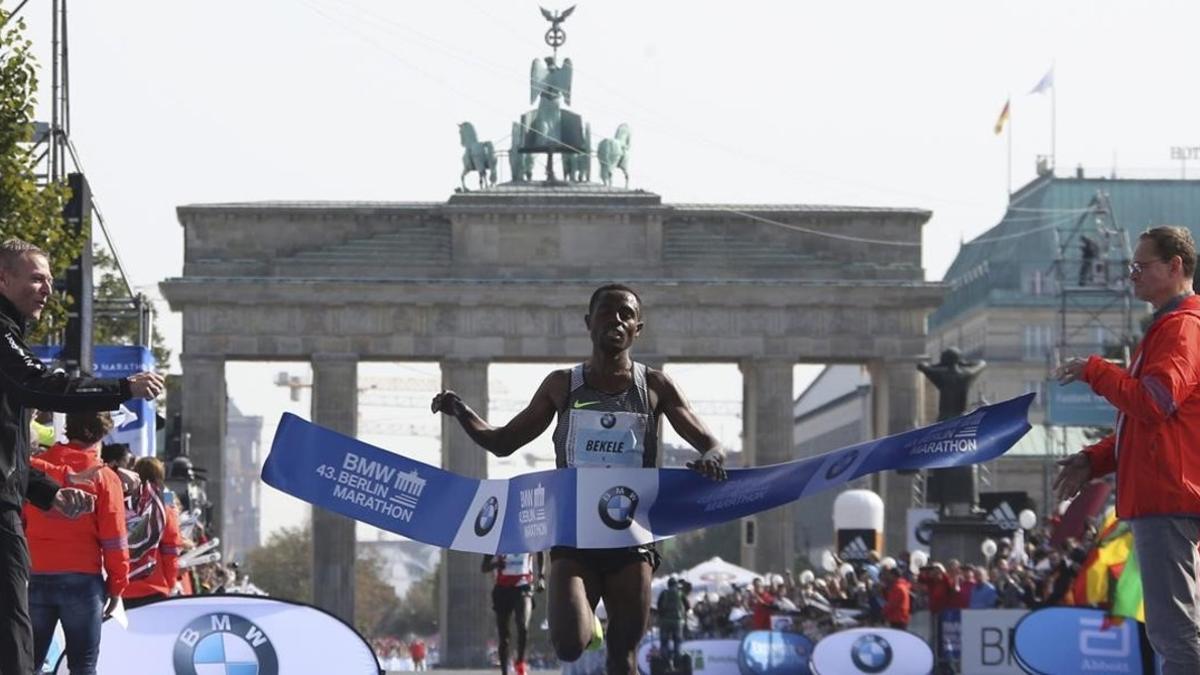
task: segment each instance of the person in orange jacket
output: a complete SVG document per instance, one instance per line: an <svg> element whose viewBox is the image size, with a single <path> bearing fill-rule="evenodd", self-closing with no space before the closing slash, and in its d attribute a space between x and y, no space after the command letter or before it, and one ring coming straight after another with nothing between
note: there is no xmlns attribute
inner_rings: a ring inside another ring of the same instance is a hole
<svg viewBox="0 0 1200 675"><path fill-rule="evenodd" d="M885 591L885 603L883 609L883 618L891 628L907 630L911 615L911 582L901 574L897 568L891 568L883 571L886 586Z"/></svg>
<svg viewBox="0 0 1200 675"><path fill-rule="evenodd" d="M1200 387L1200 299L1192 292L1197 256L1191 233L1184 227L1155 227L1141 234L1129 270L1135 296L1153 305L1154 317L1126 370L1098 356L1066 361L1055 374L1063 385L1080 379L1118 410L1114 433L1063 461L1054 486L1060 499L1074 498L1089 480L1117 472L1117 516L1130 521L1142 577L1147 633L1154 650L1164 659L1162 672L1167 675L1200 673L1200 607L1197 602L1199 564L1196 547L1200 541Z"/></svg>
<svg viewBox="0 0 1200 675"><path fill-rule="evenodd" d="M31 561L31 576L29 585L30 611L33 626L35 663L44 661L57 623L63 626L66 656L72 673L94 673L99 653L101 623L114 609L128 582L129 558L126 541L125 514L121 482L113 471L104 469L99 455L100 442L111 430L113 425L109 413L68 413L65 432L69 442L56 444L34 459L59 475L72 478L71 483L95 496L95 511L70 520L55 512L45 512L26 503L23 508Z"/></svg>
<svg viewBox="0 0 1200 675"><path fill-rule="evenodd" d="M178 578L178 558L181 551L182 540L180 532L178 508L173 504L166 504L164 510L165 519L161 539L144 557L150 563L132 577L124 595L126 607L131 609L170 597L175 589ZM161 461L152 457L144 457L137 460L135 470L142 482L153 491L152 497L161 501L165 485L165 471Z"/></svg>

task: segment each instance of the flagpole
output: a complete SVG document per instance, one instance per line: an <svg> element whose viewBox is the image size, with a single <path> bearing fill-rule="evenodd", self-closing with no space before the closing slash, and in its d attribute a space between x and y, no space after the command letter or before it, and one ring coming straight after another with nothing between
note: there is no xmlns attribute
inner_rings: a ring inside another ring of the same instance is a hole
<svg viewBox="0 0 1200 675"><path fill-rule="evenodd" d="M1052 175L1057 166L1056 153L1056 100L1057 86L1056 82L1052 82L1051 91L1051 167ZM1056 64L1052 62L1051 72L1056 80Z"/></svg>
<svg viewBox="0 0 1200 675"><path fill-rule="evenodd" d="M1013 121L1011 111L1011 94L1010 92L1006 106L1008 111L1008 129L1007 168L1007 191L1010 198L1012 194L1012 175Z"/></svg>

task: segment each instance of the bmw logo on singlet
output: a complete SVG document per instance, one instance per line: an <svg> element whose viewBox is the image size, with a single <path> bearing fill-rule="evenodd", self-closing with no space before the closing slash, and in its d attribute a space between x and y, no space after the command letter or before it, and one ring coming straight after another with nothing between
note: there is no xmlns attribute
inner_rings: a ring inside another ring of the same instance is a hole
<svg viewBox="0 0 1200 675"><path fill-rule="evenodd" d="M875 634L866 634L856 640L851 647L851 660L858 669L865 673L880 673L891 665L893 658L893 652L889 643L882 636Z"/></svg>
<svg viewBox="0 0 1200 675"><path fill-rule="evenodd" d="M628 528L634 521L639 498L634 490L625 486L616 486L603 493L600 498L598 508L599 517L605 525L614 530L623 530Z"/></svg>
<svg viewBox="0 0 1200 675"><path fill-rule="evenodd" d="M279 675L278 660L270 639L259 627L244 617L235 614L220 612L201 616L190 622L176 638L173 655L174 672L178 675Z"/></svg>
<svg viewBox="0 0 1200 675"><path fill-rule="evenodd" d="M491 496L480 509L475 519L474 526L474 531L477 536L482 537L488 534L493 528L498 519L499 509L498 500L495 496Z"/></svg>

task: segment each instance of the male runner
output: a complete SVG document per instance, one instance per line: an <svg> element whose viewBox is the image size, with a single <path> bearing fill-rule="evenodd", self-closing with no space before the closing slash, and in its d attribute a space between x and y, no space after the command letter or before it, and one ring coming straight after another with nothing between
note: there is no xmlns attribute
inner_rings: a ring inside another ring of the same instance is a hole
<svg viewBox="0 0 1200 675"><path fill-rule="evenodd" d="M492 594L498 632L498 653L502 675L508 675L509 655L509 617L514 617L517 631L517 657L514 663L515 675L526 675L527 669L525 657L529 622L533 607L533 593L535 589L540 592L545 590L544 553L537 552L535 569L533 554L485 555L480 570L485 573L495 572L495 583ZM536 570L537 580L536 586L532 585Z"/></svg>
<svg viewBox="0 0 1200 675"><path fill-rule="evenodd" d="M663 373L634 362L629 351L644 327L641 299L630 287L614 284L600 287L592 295L585 321L594 348L590 359L574 368L554 371L545 378L528 406L506 425L495 428L478 416L453 391L444 391L433 398L432 410L457 417L466 433L483 448L498 456L508 456L540 435L557 418L553 436L557 467L656 467L658 463L658 421L663 414L682 438L703 454L687 467L715 480L725 480L724 453L719 442L697 416L675 383ZM608 613L607 664L608 675L636 675L635 650L648 626L651 576L660 559L653 545L614 549L578 549L557 546L551 550L549 621L552 640L559 660L576 661L591 641L597 624L593 610L602 598Z"/></svg>

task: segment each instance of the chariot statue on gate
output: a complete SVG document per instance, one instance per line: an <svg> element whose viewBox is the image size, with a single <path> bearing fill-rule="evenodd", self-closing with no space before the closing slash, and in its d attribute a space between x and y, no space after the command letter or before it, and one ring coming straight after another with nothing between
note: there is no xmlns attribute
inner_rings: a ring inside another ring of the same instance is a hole
<svg viewBox="0 0 1200 675"><path fill-rule="evenodd" d="M545 42L554 49L551 55L533 60L530 73L530 103L537 107L526 112L513 125L507 157L512 183L532 182L534 159L537 155L545 155L546 184L587 183L591 181L591 161L594 153L599 162L600 176L606 186L612 186L614 173L620 169L628 188L628 160L630 133L628 124L621 124L613 138L606 138L593 150L590 127L579 114L571 110L573 70L571 59L559 60L557 52L567 39L561 24L575 11L573 6L561 12L552 12L540 7L542 15L552 25L545 35ZM491 142L479 141L470 124L460 125L460 139L464 148L462 189L467 190L465 179L467 173L478 172L480 189L496 184L496 156ZM561 157L561 179L555 172L555 155Z"/></svg>
<svg viewBox="0 0 1200 675"><path fill-rule="evenodd" d="M553 48L553 55L533 60L530 75L530 104L536 103L536 108L523 114L520 121L522 132L519 152L532 155L546 154L546 182L557 182L554 170L554 155L563 155L564 179L572 172L567 167L567 158L590 152L585 136L585 128L580 115L563 107L571 105L573 66L569 57L558 62L557 51L565 42L567 36L560 25L575 11L573 6L559 13L541 8L542 16L552 23L545 36L546 43Z"/></svg>

